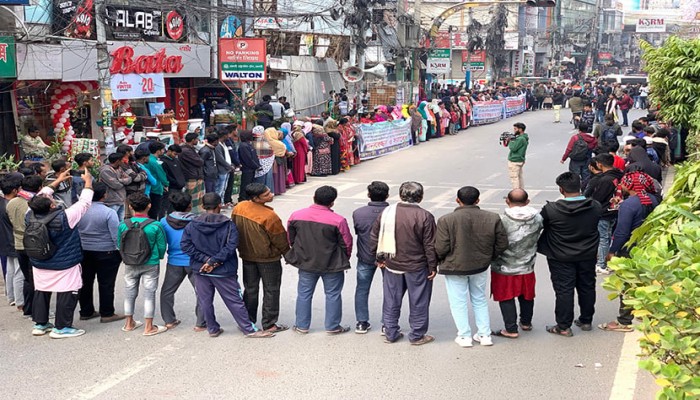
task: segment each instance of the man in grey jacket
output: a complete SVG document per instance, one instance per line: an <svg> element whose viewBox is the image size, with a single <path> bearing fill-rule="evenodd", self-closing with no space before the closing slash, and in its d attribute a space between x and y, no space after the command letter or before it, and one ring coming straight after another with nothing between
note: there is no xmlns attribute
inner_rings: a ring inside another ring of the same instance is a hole
<svg viewBox="0 0 700 400"><path fill-rule="evenodd" d="M99 180L107 185L107 191L103 200L104 205L114 210L119 218L120 221L124 219L126 191L126 186L132 183L132 178L121 168L125 154L116 152L109 155L108 158L109 164L102 166L99 171Z"/></svg>
<svg viewBox="0 0 700 400"><path fill-rule="evenodd" d="M486 286L488 278L488 268L492 261L508 248L508 238L498 214L482 210L478 207L480 192L474 187L466 186L459 189L456 202L459 206L451 213L438 219L435 247L440 264L439 273L445 275L446 286L451 310L458 332L455 341L460 347L472 347L472 339L468 313L468 299L471 301L478 330L473 339L483 346L492 346L491 333L486 292Z"/></svg>
<svg viewBox="0 0 700 400"><path fill-rule="evenodd" d="M514 189L507 195L505 214L500 216L508 236L509 247L495 260L491 264L491 292L494 300L498 301L505 326L504 330L494 331L494 335L513 339L518 337L517 311L515 301L517 297L520 308L520 327L525 331L531 331L535 292L535 276L534 271L537 249L537 244L543 228L543 219L538 210L529 206L528 193L521 189Z"/></svg>

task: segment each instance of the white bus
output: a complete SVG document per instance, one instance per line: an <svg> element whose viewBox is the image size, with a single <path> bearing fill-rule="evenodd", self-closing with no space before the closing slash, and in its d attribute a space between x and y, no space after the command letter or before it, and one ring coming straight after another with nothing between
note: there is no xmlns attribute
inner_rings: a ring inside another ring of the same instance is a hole
<svg viewBox="0 0 700 400"><path fill-rule="evenodd" d="M648 77L645 75L624 75L615 74L611 75L607 75L600 78L610 83L619 83L623 86L638 84L644 85L648 83Z"/></svg>

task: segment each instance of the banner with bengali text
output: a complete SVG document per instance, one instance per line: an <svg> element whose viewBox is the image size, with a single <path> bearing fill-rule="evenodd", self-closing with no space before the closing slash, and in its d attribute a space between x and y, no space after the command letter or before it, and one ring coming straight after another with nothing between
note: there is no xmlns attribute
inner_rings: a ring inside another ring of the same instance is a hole
<svg viewBox="0 0 700 400"><path fill-rule="evenodd" d="M407 121L389 121L370 124L362 124L356 125L356 131L358 135L359 144L360 159L363 160L374 158L395 152L411 146L411 123L408 119Z"/></svg>
<svg viewBox="0 0 700 400"><path fill-rule="evenodd" d="M498 100L494 101L474 102L472 108L472 125L480 125L492 123L500 121L503 117L503 102Z"/></svg>
<svg viewBox="0 0 700 400"><path fill-rule="evenodd" d="M509 118L513 116L521 113L525 111L526 107L526 100L525 95L522 95L514 97L507 97L504 101L504 106L505 118Z"/></svg>

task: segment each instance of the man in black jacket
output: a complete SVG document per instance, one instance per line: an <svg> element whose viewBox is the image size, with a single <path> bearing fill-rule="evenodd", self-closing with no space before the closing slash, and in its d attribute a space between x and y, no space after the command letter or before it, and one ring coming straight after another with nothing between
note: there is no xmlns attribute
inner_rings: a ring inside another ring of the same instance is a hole
<svg viewBox="0 0 700 400"><path fill-rule="evenodd" d="M160 158L161 164L168 180L169 184L169 192L180 192L186 187L186 180L177 156L182 153L182 149L177 143L169 146L165 154ZM170 203L169 196L163 196L161 208L165 211L166 215L173 211Z"/></svg>
<svg viewBox="0 0 700 400"><path fill-rule="evenodd" d="M270 95L266 95L262 97L262 101L254 107L257 117L257 123L267 129L272 126L273 117L274 113L272 106L270 105L271 97Z"/></svg>
<svg viewBox="0 0 700 400"><path fill-rule="evenodd" d="M601 204L603 211L601 218L598 223L598 231L600 238L597 255L596 272L599 274L609 274L606 259L610 246L612 233L614 228L617 216L617 207L610 202L624 173L613 166L614 162L614 157L608 153L603 153L597 155L594 159L597 169L601 171L597 176L595 180L591 180L586 190L587 197L596 200Z"/></svg>
<svg viewBox="0 0 700 400"><path fill-rule="evenodd" d="M203 168L204 162L197 151L196 147L198 140L198 134L193 132L185 134L185 145L182 146L182 152L179 157L181 168L186 181L186 191L192 198L192 209L193 213L197 213L201 212L201 200L204 193L204 175Z"/></svg>
<svg viewBox="0 0 700 400"><path fill-rule="evenodd" d="M574 336L571 330L572 322L586 331L591 330L596 296L595 289L596 281L595 264L599 241L598 222L602 213L602 207L596 200L586 198L580 194L581 183L578 174L566 172L557 177L556 183L564 198L553 202L548 202L543 208L541 213L544 227L543 233L538 243L538 252L547 257L552 282L556 297L555 314L557 324L546 328L548 332L568 337ZM574 322L574 290L577 291L581 317Z"/></svg>

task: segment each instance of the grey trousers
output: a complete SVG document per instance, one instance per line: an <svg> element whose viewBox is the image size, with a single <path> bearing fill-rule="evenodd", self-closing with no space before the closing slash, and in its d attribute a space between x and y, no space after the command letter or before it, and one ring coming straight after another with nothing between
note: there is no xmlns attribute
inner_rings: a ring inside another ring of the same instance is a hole
<svg viewBox="0 0 700 400"><path fill-rule="evenodd" d="M176 322L176 315L174 309L174 295L187 276L194 290L195 286L193 272L185 267L171 265L167 264L163 283L161 289L160 299L161 305L161 315L166 324L170 324ZM197 301L195 306L196 324L197 327L205 327L206 323Z"/></svg>

